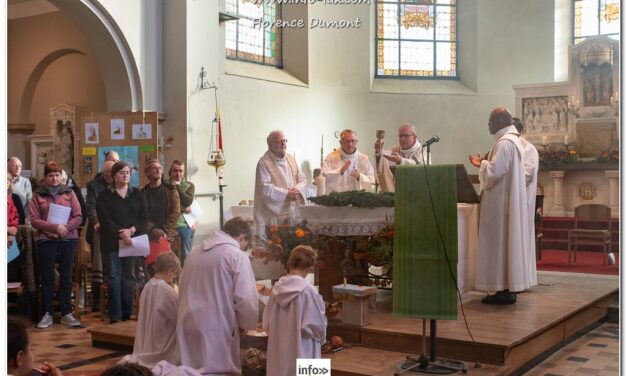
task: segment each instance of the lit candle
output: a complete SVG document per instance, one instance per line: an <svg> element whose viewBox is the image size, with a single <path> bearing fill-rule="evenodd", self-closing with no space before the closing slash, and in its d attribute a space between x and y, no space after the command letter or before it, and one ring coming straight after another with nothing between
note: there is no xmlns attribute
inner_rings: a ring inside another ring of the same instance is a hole
<svg viewBox="0 0 627 376"><path fill-rule="evenodd" d="M547 136L543 136L542 139L542 143L543 145L547 145Z"/></svg>
<svg viewBox="0 0 627 376"><path fill-rule="evenodd" d="M564 137L564 144L566 144L566 146L569 142L569 136L566 134Z"/></svg>

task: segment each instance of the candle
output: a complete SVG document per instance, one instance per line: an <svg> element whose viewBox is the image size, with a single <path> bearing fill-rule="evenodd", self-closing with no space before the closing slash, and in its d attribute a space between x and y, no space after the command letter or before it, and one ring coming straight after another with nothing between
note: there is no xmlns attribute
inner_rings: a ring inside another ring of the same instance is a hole
<svg viewBox="0 0 627 376"><path fill-rule="evenodd" d="M547 145L547 136L542 136L542 143L543 145Z"/></svg>
<svg viewBox="0 0 627 376"><path fill-rule="evenodd" d="M219 114L217 115L218 119L218 150L223 150L222 135L221 124L221 120Z"/></svg>
<svg viewBox="0 0 627 376"><path fill-rule="evenodd" d="M566 134L564 137L564 144L568 145L569 141L569 136Z"/></svg>
<svg viewBox="0 0 627 376"><path fill-rule="evenodd" d="M322 167L323 163L323 133L321 136L321 154L320 163L320 167Z"/></svg>

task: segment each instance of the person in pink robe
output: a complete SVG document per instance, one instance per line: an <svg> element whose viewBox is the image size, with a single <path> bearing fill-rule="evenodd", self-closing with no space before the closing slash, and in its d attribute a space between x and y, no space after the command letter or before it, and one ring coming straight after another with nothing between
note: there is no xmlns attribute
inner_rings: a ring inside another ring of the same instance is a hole
<svg viewBox="0 0 627 376"><path fill-rule="evenodd" d="M177 331L177 336L181 365L191 367L206 375L240 375L241 371L239 329L249 330L257 328L258 318L258 298L254 274L248 256L243 252L248 246L252 238L252 231L250 225L240 217L235 217L225 223L222 230L216 230L200 246L193 249L186 259L185 266L180 278L180 289Z"/></svg>
<svg viewBox="0 0 627 376"><path fill-rule="evenodd" d="M325 314L325 305L321 296L313 286L309 284L305 278L314 265L316 254L312 248L307 246L297 246L293 250L288 261L289 274L281 278L273 287L272 294L263 314L263 326L268 332L267 363L266 371L267 375L280 376L296 375L296 358L303 358L312 359L321 357L321 344L325 342L327 322Z"/></svg>

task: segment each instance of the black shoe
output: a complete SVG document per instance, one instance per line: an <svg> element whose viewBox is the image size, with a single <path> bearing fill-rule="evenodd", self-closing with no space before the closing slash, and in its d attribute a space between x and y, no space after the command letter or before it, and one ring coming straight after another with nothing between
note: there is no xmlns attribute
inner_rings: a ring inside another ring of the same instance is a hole
<svg viewBox="0 0 627 376"><path fill-rule="evenodd" d="M120 320L114 319L110 319L109 324L114 324L120 322Z"/></svg>
<svg viewBox="0 0 627 376"><path fill-rule="evenodd" d="M485 304L501 304L505 305L510 304L516 304L516 294L511 292L508 290L502 290L492 295L488 295L480 301Z"/></svg>
<svg viewBox="0 0 627 376"><path fill-rule="evenodd" d="M101 283L99 282L92 282L91 286L92 290L92 303L91 308L92 312L95 312L100 311L100 291Z"/></svg>

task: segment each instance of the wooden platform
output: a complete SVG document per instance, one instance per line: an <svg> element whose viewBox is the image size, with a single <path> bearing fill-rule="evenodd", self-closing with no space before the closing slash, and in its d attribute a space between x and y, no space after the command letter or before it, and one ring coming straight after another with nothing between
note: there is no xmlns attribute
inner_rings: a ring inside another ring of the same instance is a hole
<svg viewBox="0 0 627 376"><path fill-rule="evenodd" d="M463 307L474 342L468 332L460 309L457 321L438 321L438 357L464 361L472 375L510 375L522 372L525 366L543 354L556 349L585 332L607 316L608 306L618 300L619 279L615 276L549 272L539 272L539 285L524 293L519 294L517 304L508 306L494 306L480 303L482 293L471 293L463 295ZM406 356L419 353L421 344L422 320L396 317L391 314L391 291L381 291L377 297L376 312L371 312L371 324L361 328L342 324L338 319L331 319L328 326L328 336L341 335L345 342L355 345L330 356L334 375L367 376L392 375ZM93 345L121 348L132 348L135 331L135 321L118 323L90 328ZM481 362L482 368L474 368L475 362Z"/></svg>

